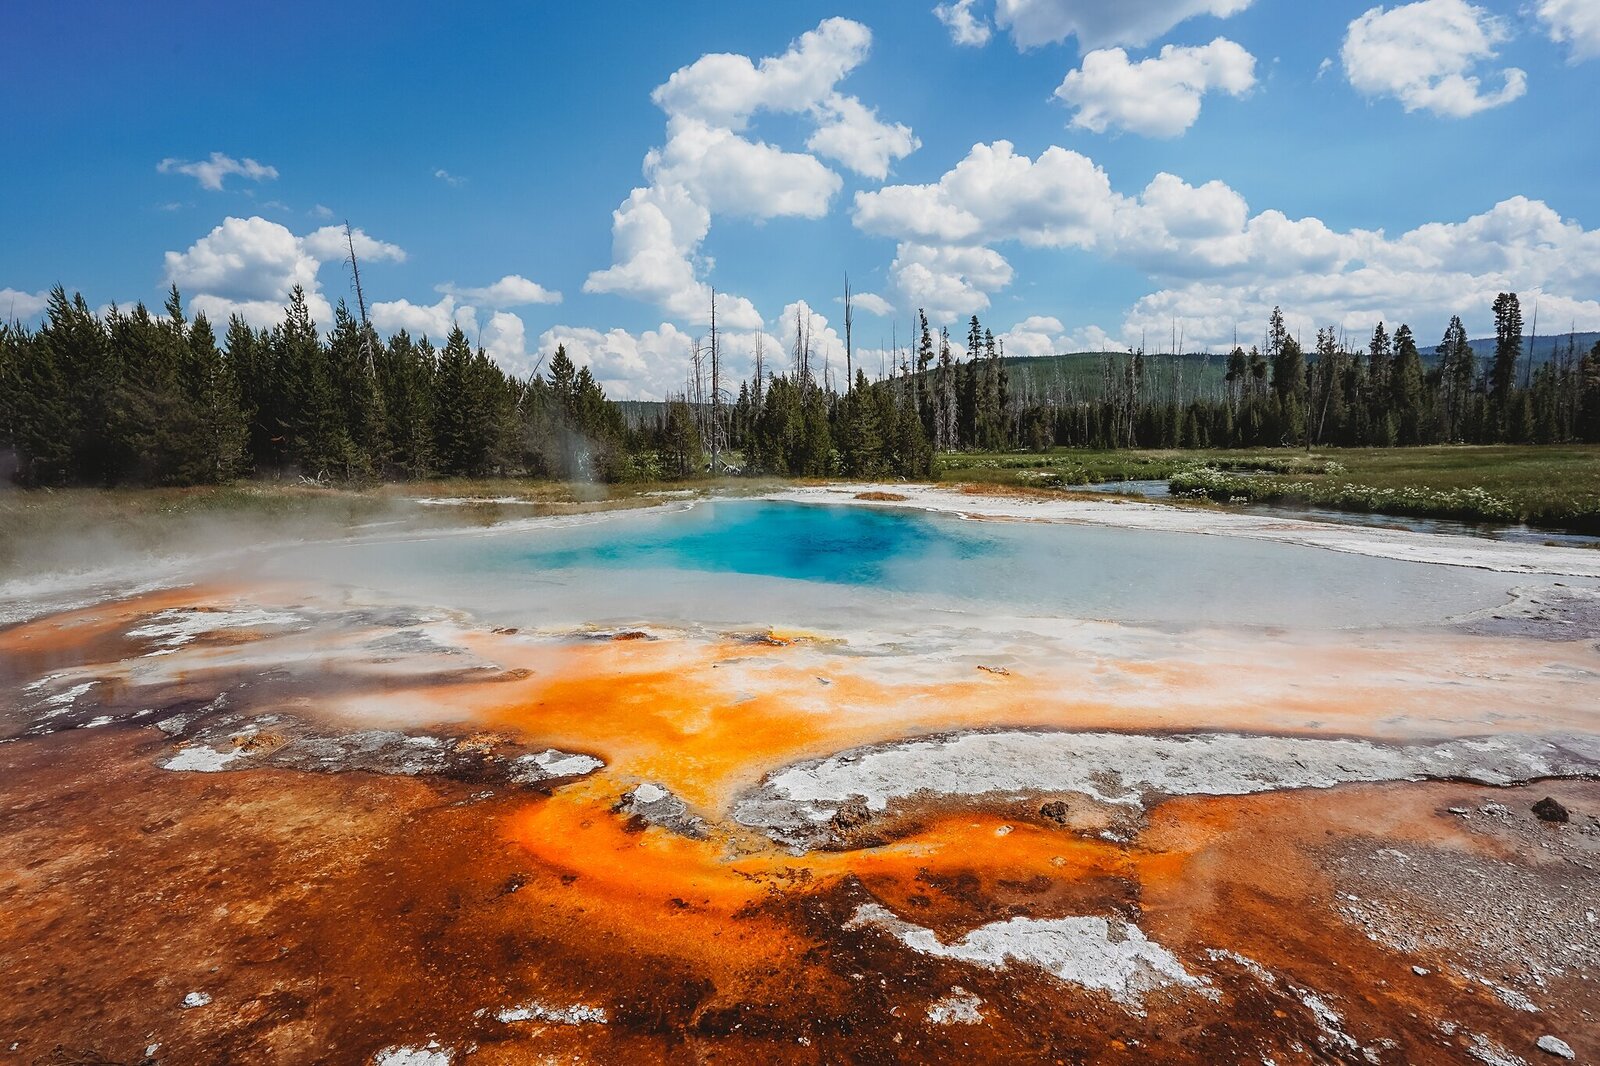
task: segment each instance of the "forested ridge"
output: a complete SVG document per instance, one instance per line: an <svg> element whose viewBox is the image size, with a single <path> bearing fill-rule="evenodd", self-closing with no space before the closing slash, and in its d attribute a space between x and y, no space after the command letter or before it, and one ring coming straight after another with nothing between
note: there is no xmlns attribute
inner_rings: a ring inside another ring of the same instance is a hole
<svg viewBox="0 0 1600 1066"><path fill-rule="evenodd" d="M1495 352L1480 360L1455 317L1427 360L1409 326L1378 327L1357 349L1329 327L1305 350L1275 308L1260 346L1233 349L1221 386L1156 376L1145 353L1104 357L1095 389L1042 387L1026 377L1015 387L994 334L971 317L963 356L920 313L915 341L877 381L858 369L842 391L814 370L809 330L798 329L786 366L775 372L757 358L757 373L732 389L717 376L717 335L710 340L711 388L698 352L685 390L650 419L629 421L590 373L561 350L526 380L509 375L455 327L439 346L401 331L385 341L339 304L327 334L311 320L303 291L293 290L281 322L264 331L232 317L220 337L204 315L188 317L175 287L160 314L141 306L99 315L57 287L38 328L0 324L0 461L11 479L27 486L218 483L245 477L299 477L353 481L451 476L526 476L613 481L661 480L717 472L818 476L929 476L935 453L1062 446L1125 447L1401 446L1441 443L1600 441L1600 342L1584 352L1571 343L1535 368L1523 354L1522 317L1515 293L1497 298Z"/></svg>

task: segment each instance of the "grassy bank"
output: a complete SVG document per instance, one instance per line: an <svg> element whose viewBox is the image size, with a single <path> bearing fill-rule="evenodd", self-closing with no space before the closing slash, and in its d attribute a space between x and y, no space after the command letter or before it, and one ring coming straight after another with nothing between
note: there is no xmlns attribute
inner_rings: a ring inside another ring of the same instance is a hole
<svg viewBox="0 0 1600 1066"><path fill-rule="evenodd" d="M1429 518L1449 518L1472 522L1522 522L1541 527L1600 534L1600 448L1589 446L1561 447L1484 446L1349 450L1332 456L1341 467L1319 475L1241 474L1212 467L1178 472L1169 480L1173 493L1225 501L1270 502Z"/></svg>
<svg viewBox="0 0 1600 1066"><path fill-rule="evenodd" d="M1285 474L1323 473L1329 458L1321 453L1311 455L1294 451L1163 450L1117 450L1063 449L1044 453L961 453L939 456L936 462L936 478L943 482L1051 488L1135 480L1168 480L1175 474L1205 465L1219 470L1270 471Z"/></svg>
<svg viewBox="0 0 1600 1066"><path fill-rule="evenodd" d="M1052 488L1119 480L1167 479L1175 494L1224 502L1278 503L1417 517L1457 519L1472 522L1522 522L1554 529L1600 534L1600 446L1444 446L1396 449L1324 449L1310 453L1287 450L1252 451L1063 451L1041 454L941 456L940 479L967 483Z"/></svg>

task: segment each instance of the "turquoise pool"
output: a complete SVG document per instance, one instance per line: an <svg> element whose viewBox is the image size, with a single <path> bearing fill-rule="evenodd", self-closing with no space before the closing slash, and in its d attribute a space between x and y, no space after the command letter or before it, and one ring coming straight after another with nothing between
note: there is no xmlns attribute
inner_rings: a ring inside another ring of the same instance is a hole
<svg viewBox="0 0 1600 1066"><path fill-rule="evenodd" d="M1481 570L1379 559L1252 539L1053 523L976 521L912 510L747 501L716 501L685 508L619 513L598 521L385 543L327 546L295 552L291 571L458 607L515 625L652 620L734 625L846 626L894 617L902 623L980 615L1102 620L1181 625L1316 626L1423 625L1502 602L1517 578Z"/></svg>

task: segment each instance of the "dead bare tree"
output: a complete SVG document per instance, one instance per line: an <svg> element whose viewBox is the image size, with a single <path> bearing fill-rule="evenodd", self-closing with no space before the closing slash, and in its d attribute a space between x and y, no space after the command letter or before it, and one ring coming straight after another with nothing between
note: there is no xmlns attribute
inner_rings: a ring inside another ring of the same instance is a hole
<svg viewBox="0 0 1600 1066"><path fill-rule="evenodd" d="M371 328L369 323L359 271L359 267L353 241L353 232L347 218L344 229L348 249L347 262L351 268L362 329L362 350L367 372L375 374L375 359L371 344Z"/></svg>
<svg viewBox="0 0 1600 1066"><path fill-rule="evenodd" d="M1525 391L1531 387L1531 379L1534 349L1537 342L1538 301L1535 300L1532 318L1532 327L1527 356L1524 366L1524 375L1522 387Z"/></svg>
<svg viewBox="0 0 1600 1066"><path fill-rule="evenodd" d="M721 408L721 389L719 348L716 324L716 294L713 288L712 295L710 325L711 393L711 428L710 439L711 461L711 471L714 475L719 468L721 445L722 415Z"/></svg>
<svg viewBox="0 0 1600 1066"><path fill-rule="evenodd" d="M764 330L758 330L756 335L755 364L755 376L753 386L753 405L756 412L761 412L765 373L764 360Z"/></svg>
<svg viewBox="0 0 1600 1066"><path fill-rule="evenodd" d="M846 373L847 377L845 391L848 395L853 385L853 309L852 294L847 272L844 277L844 316L846 363Z"/></svg>

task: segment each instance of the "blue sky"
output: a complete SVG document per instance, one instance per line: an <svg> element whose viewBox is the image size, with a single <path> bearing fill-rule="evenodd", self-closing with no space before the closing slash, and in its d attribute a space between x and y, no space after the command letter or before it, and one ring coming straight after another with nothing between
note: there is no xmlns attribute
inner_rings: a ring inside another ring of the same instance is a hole
<svg viewBox="0 0 1600 1066"><path fill-rule="evenodd" d="M158 302L173 279L198 308L268 321L290 281L306 283L325 306L351 292L329 226L347 219L363 234L364 278L379 327L437 334L458 320L506 366L523 370L563 342L618 395L660 395L676 387L714 285L734 360L786 344L799 317L825 351L836 344L842 274L862 293L856 344L869 349L907 331L918 306L955 328L976 312L1019 354L1166 339L1176 327L1190 348L1258 337L1265 310L1280 302L1298 329L1407 321L1430 343L1453 312L1484 333L1494 292L1510 287L1541 308L1540 327L1600 329L1600 150L1592 111L1600 80L1600 4L1592 0L1435 0L1386 5L1278 0L974 0L894 3L532 4L469 12L413 3L272 5L75 3L21 5L10 14L6 99L13 164L1 170L0 314L35 315L40 293L59 282L97 305ZM225 173L194 167L218 154Z"/></svg>

